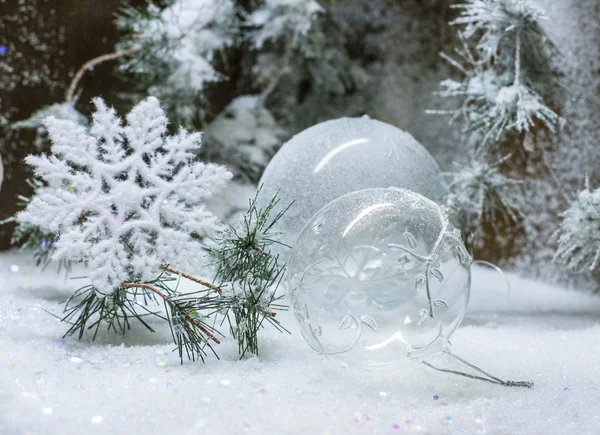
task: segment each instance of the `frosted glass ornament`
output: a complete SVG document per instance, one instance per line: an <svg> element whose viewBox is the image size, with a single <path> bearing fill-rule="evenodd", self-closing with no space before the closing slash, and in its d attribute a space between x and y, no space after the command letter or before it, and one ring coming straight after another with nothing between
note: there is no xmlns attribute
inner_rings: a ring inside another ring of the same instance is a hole
<svg viewBox="0 0 600 435"><path fill-rule="evenodd" d="M292 251L287 274L294 314L299 323L305 340L316 352L336 358L349 365L367 369L392 368L418 362L447 350L448 340L463 319L469 298L471 259L464 246L459 234L438 205L423 196L407 190L395 188L378 188L353 192L336 199L318 212L305 226Z"/></svg>
<svg viewBox="0 0 600 435"><path fill-rule="evenodd" d="M446 187L439 166L429 152L409 134L391 125L367 117L357 118L343 118L320 123L297 134L282 147L267 166L259 184L263 186L258 203L263 209L278 191L280 200L280 209L295 201L293 205L280 220L275 228L284 234L283 242L292 246L306 223L317 211L333 200L347 193L363 189L392 186L411 190L438 202L446 195ZM287 253L287 250L274 248L277 253Z"/></svg>

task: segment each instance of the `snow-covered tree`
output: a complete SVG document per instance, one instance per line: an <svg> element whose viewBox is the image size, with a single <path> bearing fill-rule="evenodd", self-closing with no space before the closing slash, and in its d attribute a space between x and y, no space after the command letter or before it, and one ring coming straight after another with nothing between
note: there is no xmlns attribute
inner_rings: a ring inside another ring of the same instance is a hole
<svg viewBox="0 0 600 435"><path fill-rule="evenodd" d="M250 29L249 37L253 48L260 50L268 42L276 42L282 39L288 39L291 46L302 46L302 39L307 37L318 14L326 11L317 1L311 0L265 0L263 4L250 13L243 24Z"/></svg>
<svg viewBox="0 0 600 435"><path fill-rule="evenodd" d="M202 247L199 238L220 231L221 225L203 203L232 177L223 166L196 161L194 154L201 145L201 135L181 130L174 137L167 134L168 121L157 100L151 97L137 105L127 116L127 125L100 99L94 99L96 109L90 129L69 120L50 118L45 121L52 144L51 155L30 156L25 160L35 169L35 174L47 184L37 192L25 210L17 215L20 221L35 225L46 231L57 234L54 257L88 264L93 285L100 293L110 294L125 281L149 281L159 274L161 265L175 263L181 267L193 267Z"/></svg>
<svg viewBox="0 0 600 435"><path fill-rule="evenodd" d="M517 193L511 179L501 174L499 165L494 162L501 156L511 153L522 161L542 162L544 175L551 170L544 155L547 150L535 143L540 131L556 132L561 123L561 118L551 106L559 91L549 66L548 55L555 49L540 27L540 21L545 19L544 13L530 0L465 0L462 4L453 5L459 12L459 16L450 23L461 27L458 33L461 46L455 50L455 56L442 55L462 76L458 79L442 80L440 95L461 102L459 107L449 110L432 110L428 112L451 114L453 120L459 119L463 126L463 141L474 163L455 175L450 202L453 208L463 207L461 211L467 218L467 226L478 238L482 238L484 222L493 226L497 219L499 225L519 222L519 214L515 215ZM535 172L528 168L529 175Z"/></svg>
<svg viewBox="0 0 600 435"><path fill-rule="evenodd" d="M555 255L555 261L574 271L581 272L587 270L598 273L600 266L600 188L591 191L588 180L586 180L586 188L579 193L577 198L563 214L563 220L557 233L558 237L558 248Z"/></svg>
<svg viewBox="0 0 600 435"><path fill-rule="evenodd" d="M546 99L556 89L549 70L545 50L553 49L538 22L545 19L543 12L535 6L531 0L468 0L455 6L461 13L451 24L463 26L459 33L463 45L457 51L459 61L447 55L441 55L463 75L460 80L449 79L442 81L440 95L447 97L457 97L463 100L461 106L453 110L434 110L433 113L451 113L456 117L461 115L465 133L476 135L473 139L477 147L489 147L495 145L508 133L514 132L519 133L527 132L539 122L553 132L560 123L560 116L548 106ZM530 145L532 141L524 141L523 145Z"/></svg>
<svg viewBox="0 0 600 435"><path fill-rule="evenodd" d="M160 98L178 122L188 125L198 117L203 118L204 92L207 84L226 79L226 75L216 64L221 60L225 50L238 42L240 30L239 10L233 0L177 0L162 10L152 3L144 10L126 7L116 24L130 35L119 44L119 50L135 50L136 54L122 64L121 68L136 75L150 94Z"/></svg>
<svg viewBox="0 0 600 435"><path fill-rule="evenodd" d="M287 130L291 124L297 125L299 116L290 113L290 107L312 119L318 111L323 109L323 101L331 101L334 96L353 91L364 79L357 62L352 62L346 49L341 31L329 17L326 9L316 0L258 0L249 2L240 0L174 0L162 9L152 2L146 9L125 8L116 23L126 34L116 49L133 53L122 60L121 69L127 78L133 77L141 92L159 97L171 119L191 129L213 130L210 123L218 118L218 123L231 114L233 106L239 105L238 99L249 96L274 117L275 122ZM257 181L271 154L257 151L249 158L247 149L236 149L229 143L227 151L217 141L207 140L200 157L229 165L236 176L245 181ZM308 91L324 100L314 101L314 107L298 108ZM243 132L241 124L236 130Z"/></svg>
<svg viewBox="0 0 600 435"><path fill-rule="evenodd" d="M275 86L281 73L288 72L291 54L314 55L310 50L309 33L318 14L324 10L315 0L264 0L248 11L244 2L232 0L176 0L162 10L151 2L146 9L125 8L116 24L128 34L119 45L119 50L135 50L136 54L122 63L121 68L139 78L150 94L158 96L172 111L177 120L187 125L194 121L202 121L206 118L205 107L205 95L208 84L232 79L228 75L232 59L228 58L227 49L247 47L256 52L285 52L284 60L275 74L263 86L268 89Z"/></svg>

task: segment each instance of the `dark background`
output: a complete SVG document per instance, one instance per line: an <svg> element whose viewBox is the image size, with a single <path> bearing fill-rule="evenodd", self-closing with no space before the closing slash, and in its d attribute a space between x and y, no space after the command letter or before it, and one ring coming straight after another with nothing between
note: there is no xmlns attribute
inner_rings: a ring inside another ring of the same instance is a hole
<svg viewBox="0 0 600 435"><path fill-rule="evenodd" d="M27 118L35 111L45 105L63 101L65 90L74 74L84 62L99 55L112 52L119 36L114 24L115 14L121 5L120 0L0 0L0 44L7 47L6 55L0 57L0 110L12 123ZM34 130L14 130L7 125L0 125L0 152L4 161L5 177L0 194L0 220L10 217L17 209L17 195L29 196L30 190L25 181L31 174L29 168L21 162L29 154L39 152L33 144ZM89 108L85 105L95 96L105 96L109 92L113 94L127 89L127 84L119 81L114 73L115 63L108 63L97 66L93 71L88 71L79 86L83 91L77 108L87 115ZM0 230L0 250L10 248L11 225L1 225ZM135 0L128 4L143 6L145 0Z"/></svg>

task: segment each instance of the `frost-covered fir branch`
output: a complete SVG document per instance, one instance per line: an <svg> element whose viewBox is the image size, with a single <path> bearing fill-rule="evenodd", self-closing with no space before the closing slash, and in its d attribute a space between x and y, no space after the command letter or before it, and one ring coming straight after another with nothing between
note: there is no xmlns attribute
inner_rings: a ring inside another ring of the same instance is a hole
<svg viewBox="0 0 600 435"><path fill-rule="evenodd" d="M149 98L133 108L127 116L127 125L100 99L95 99L96 111L89 129L68 120L50 118L45 121L52 144L51 155L29 156L26 160L34 169L36 175L47 184L18 216L19 221L38 226L44 231L57 234L55 258L87 263L93 286L103 294L109 294L125 282L150 281L157 275L161 264L175 263L184 268L192 268L201 246L200 237L217 233L222 226L203 203L232 177L222 166L197 161L194 154L201 145L201 135L180 130L174 137L167 134L167 119L156 98Z"/></svg>
<svg viewBox="0 0 600 435"><path fill-rule="evenodd" d="M196 120L203 121L204 96L207 85L227 79L228 60L226 51L233 47L261 52L288 53L277 73L273 74L266 88L275 86L283 72L287 72L291 54L315 55L308 47L312 44L308 37L317 15L324 10L315 0L266 0L257 2L256 6L247 10L247 2L232 0L176 0L163 9L151 2L148 7L142 10L130 7L124 8L116 24L128 34L118 46L118 50L136 50L136 55L122 63L122 69L137 76L150 94L158 96L171 110L177 121L187 125Z"/></svg>
<svg viewBox="0 0 600 435"><path fill-rule="evenodd" d="M460 108L452 110L433 110L429 113L450 113L455 118L461 115L465 133L476 135L474 141L478 147L489 147L501 140L507 134L528 132L538 123L553 132L562 121L558 114L550 108L546 100L556 89L548 65L545 50L553 48L538 24L545 16L527 0L471 0L455 6L462 14L450 24L465 26L459 35L462 45L455 53L458 59L447 55L442 55L462 76L461 80L448 79L441 82L440 96L462 99ZM470 45L474 39L474 48Z"/></svg>
<svg viewBox="0 0 600 435"><path fill-rule="evenodd" d="M293 47L302 48L302 39L307 37L318 14L325 12L324 8L316 1L312 0L265 0L262 4L248 15L244 22L244 26L250 30L249 38L253 48L260 50L268 43L272 43L284 40Z"/></svg>
<svg viewBox="0 0 600 435"><path fill-rule="evenodd" d="M563 214L563 219L557 232L558 238L558 247L554 259L558 263L577 272L588 270L596 273L600 267L600 188L592 191L589 185L589 180L586 179L586 187L579 193L577 198Z"/></svg>
<svg viewBox="0 0 600 435"><path fill-rule="evenodd" d="M58 103L43 107L35 112L27 119L13 123L11 128L18 129L36 129L36 136L34 140L34 144L40 151L45 148L49 141L46 128L44 125L44 120L49 117L69 120L83 126L88 124L88 119L75 108L75 101Z"/></svg>
<svg viewBox="0 0 600 435"><path fill-rule="evenodd" d="M515 37L518 32L528 42L533 42L538 38L544 38L544 34L539 25L539 21L547 19L543 11L533 4L532 0L465 0L464 3L450 6L460 11L460 16L449 24L465 26L463 35L467 38L476 37L480 38L477 45L478 50L482 53L482 57L487 60L497 55L500 50L507 48L512 52L518 42ZM537 50L539 46L533 45L532 49Z"/></svg>
<svg viewBox="0 0 600 435"><path fill-rule="evenodd" d="M18 247L23 252L31 253L36 262L36 265L45 269L52 261L52 256L55 250L55 242L57 237L55 233L44 231L39 226L20 221L17 216L13 216L0 222L0 225L11 223L16 224L11 239L11 244ZM35 194L43 188L44 184L38 180L28 179L27 183ZM70 272L70 262L64 259L60 259L58 267L59 272L64 269L67 274ZM19 208L25 208L30 203L31 198L19 196Z"/></svg>
<svg viewBox="0 0 600 435"><path fill-rule="evenodd" d="M242 357L247 353L259 354L258 332L267 322L280 331L287 331L276 318L276 311L288 308L278 302L283 298L276 294L286 266L280 262L278 256L271 254L270 246L280 243L281 234L273 231L273 227L288 208L271 217L273 210L280 200L274 197L265 209L258 209L256 203L260 190L256 197L250 201L248 210L244 216L243 221L238 227L230 226L222 235L216 247L210 249L210 253L217 259L219 266L215 280L231 301L225 312L232 334L238 341L239 352Z"/></svg>
<svg viewBox="0 0 600 435"><path fill-rule="evenodd" d="M116 50L135 50L135 54L123 60L121 68L127 79L134 79L140 93L159 97L171 119L187 128L204 130L207 134L200 158L228 165L239 179L256 182L272 154L273 134L265 134L265 127L280 132L280 125L298 125L298 110L306 117L314 118L324 102L366 86L368 76L360 65L349 55L342 31L320 3L314 0L172 0L161 8L151 1L147 8L124 8L116 24L126 33ZM231 115L244 112L245 121L257 125L246 140L237 137L228 142L226 136L243 136L246 126L212 134L215 129L232 122ZM309 100L292 114L288 107L299 105L307 94L319 96ZM246 106L252 99L255 109L241 108L241 101Z"/></svg>
<svg viewBox="0 0 600 435"><path fill-rule="evenodd" d="M484 231L484 223L490 224L496 230L500 224L507 224L517 222L522 218L518 202L520 182L502 175L499 171L499 166L511 157L507 156L492 165L475 161L457 172L449 174L452 178L449 187L450 193L447 198L447 203L454 221L461 224L466 233L477 247L481 243Z"/></svg>
<svg viewBox="0 0 600 435"><path fill-rule="evenodd" d="M175 120L188 126L197 118L204 118L201 113L206 85L226 79L226 75L216 64L226 49L235 45L240 37L239 9L234 0L176 0L162 10L152 2L143 10L130 7L125 7L117 21L117 26L128 34L118 46L118 50L135 50L136 54L121 65L122 70L134 74L144 88L152 95L159 97Z"/></svg>
<svg viewBox="0 0 600 435"><path fill-rule="evenodd" d="M212 121L205 127L203 139L210 148L214 158L218 161L228 161L233 167L238 179L254 183L258 182L264 168L282 142L284 131L275 119L273 115L264 105L264 98L259 95L245 95L236 98Z"/></svg>

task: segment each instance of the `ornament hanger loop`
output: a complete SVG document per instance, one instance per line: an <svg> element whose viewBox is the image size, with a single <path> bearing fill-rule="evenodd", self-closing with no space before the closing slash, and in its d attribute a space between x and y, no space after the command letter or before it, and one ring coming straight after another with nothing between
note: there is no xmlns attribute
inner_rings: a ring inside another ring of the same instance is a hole
<svg viewBox="0 0 600 435"><path fill-rule="evenodd" d="M484 370L472 364L453 353L445 349L444 353L452 357L461 363L478 372L486 377L471 374L455 370L439 368L424 360L423 364L435 370L442 372L454 374L472 379L484 381L509 387L516 387L533 388L535 382L529 381L510 381L512 380L505 381L492 375Z"/></svg>

